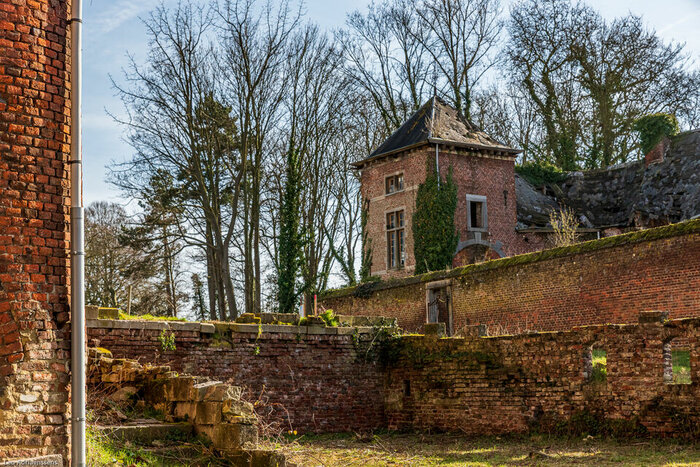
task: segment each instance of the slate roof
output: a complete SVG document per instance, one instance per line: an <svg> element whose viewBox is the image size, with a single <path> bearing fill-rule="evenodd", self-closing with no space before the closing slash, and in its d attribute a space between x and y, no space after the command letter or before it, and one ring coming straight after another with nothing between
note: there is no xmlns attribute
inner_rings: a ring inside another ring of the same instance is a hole
<svg viewBox="0 0 700 467"><path fill-rule="evenodd" d="M673 137L668 151L663 160L645 167L643 159L605 170L570 172L563 181L547 187L548 196L543 195L520 176L516 178L516 195L519 228L532 227L545 227L548 221L548 213L553 205L565 205L574 209L585 227L629 227L637 224L674 223L700 215L700 130L694 130Z"/></svg>
<svg viewBox="0 0 700 467"><path fill-rule="evenodd" d="M352 165L359 167L372 160L408 149L422 144L431 143L449 144L455 146L476 149L484 149L501 152L513 156L521 152L495 140L484 132L458 112L450 105L440 98L434 96L417 111L397 130L365 159Z"/></svg>

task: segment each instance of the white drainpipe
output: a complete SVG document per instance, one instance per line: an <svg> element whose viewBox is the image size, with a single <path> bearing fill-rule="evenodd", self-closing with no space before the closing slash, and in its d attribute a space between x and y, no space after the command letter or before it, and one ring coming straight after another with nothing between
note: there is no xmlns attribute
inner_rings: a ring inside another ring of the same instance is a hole
<svg viewBox="0 0 700 467"><path fill-rule="evenodd" d="M82 10L81 0L71 0L71 18L70 22L71 42L71 152L70 156L71 184L70 194L71 198L71 242L70 246L71 290L70 308L71 316L71 371L72 375L71 386L72 411L71 432L71 466L86 466L86 373L85 348L84 262L84 210L82 196L81 112L81 46Z"/></svg>

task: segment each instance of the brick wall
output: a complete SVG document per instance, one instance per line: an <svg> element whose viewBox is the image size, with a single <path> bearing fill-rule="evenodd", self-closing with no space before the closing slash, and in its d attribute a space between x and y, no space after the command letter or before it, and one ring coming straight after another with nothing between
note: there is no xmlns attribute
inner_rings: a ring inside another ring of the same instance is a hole
<svg viewBox="0 0 700 467"><path fill-rule="evenodd" d="M476 331L463 338L439 339L435 336L406 336L375 340L383 352L365 353L366 346L353 344L352 328L330 329L263 325L259 334L257 325L179 323L131 322L96 320L88 322L90 340L113 350L116 355L169 365L180 371L209 376L246 387L254 400L261 392L267 396L267 407L275 407L283 427L303 431L330 432L378 428L451 430L471 435L521 433L532 429L549 430L573 425L572 420L593 421L601 433L650 433L658 435L700 436L700 384L700 319L669 320L666 312L642 312L638 317L639 324L590 326L564 332L523 334L518 336L478 337ZM666 348L677 348L679 341L689 354L691 384L670 384L664 377L673 370ZM607 351L607 377L601 381L592 377L592 350ZM161 352L158 336L166 328L176 335L176 351Z"/></svg>
<svg viewBox="0 0 700 467"><path fill-rule="evenodd" d="M434 164L435 156L434 146L428 145L384 158L365 167L361 174L362 198L369 201L367 230L373 250L372 274L387 277L402 277L415 271L415 259L413 255L412 216L415 206L415 198L419 184L425 180L427 163ZM516 207L514 165L514 157L490 155L458 148L441 146L439 152L440 171L444 180L451 166L455 183L458 188L458 202L455 215L456 229L462 242L471 238L467 228L467 194L485 196L487 200L488 231L483 234L484 240L493 243L500 243L502 253L507 256L537 250L543 247L542 239L533 234L520 235L516 231ZM406 253L405 268L397 270L387 270L386 213L401 209L405 211ZM404 175L404 191L385 195L385 178L399 173ZM470 261L473 254L460 254L455 261L455 266L466 264L460 261Z"/></svg>
<svg viewBox="0 0 700 467"><path fill-rule="evenodd" d="M68 2L53 0L14 0L0 2L0 425L0 459L51 454L66 455L68 450L67 423L69 337L67 276L68 232L69 214L67 161L69 149L68 90L66 30Z"/></svg>
<svg viewBox="0 0 700 467"><path fill-rule="evenodd" d="M646 323L628 326L593 326L566 332L534 334L493 338L439 339L420 336L401 338L394 346L394 357L387 372L386 413L389 428L416 428L458 431L470 435L516 433L536 428L551 429L577 415L584 414L597 419L595 424L603 432L636 431L635 420L652 434L670 434L697 437L700 420L700 344L700 319L662 322L662 313L652 313L643 319ZM664 369L669 365L664 356L664 343L683 338L689 348L692 384L668 384L664 378ZM591 379L591 348L606 350L607 354L607 379L602 382Z"/></svg>
<svg viewBox="0 0 700 467"><path fill-rule="evenodd" d="M101 320L88 320L88 343L109 349L115 357L136 359L142 362L168 363L174 370L200 376L207 376L246 388L249 400L263 399L265 407L259 407L259 412L271 411L270 419L281 423L283 429L293 429L302 432L327 432L362 431L383 426L382 373L378 363L366 363L357 352L351 328L342 329L263 325L261 335L257 325L227 324L216 325L193 323L171 323ZM175 335L176 350L163 352L159 338L162 331L168 327ZM370 331L360 329L360 340Z"/></svg>
<svg viewBox="0 0 700 467"><path fill-rule="evenodd" d="M470 325L485 324L490 333L515 333L533 330L564 330L579 325L635 322L638 309L667 309L673 318L700 317L700 262L689 259L700 258L700 219L674 225L612 237L567 247L487 262L453 270L380 282L326 293L320 300L321 306L344 315L378 315L398 318L398 325L407 330L418 331L426 321L426 285L433 281L446 280L450 284L454 330Z"/></svg>

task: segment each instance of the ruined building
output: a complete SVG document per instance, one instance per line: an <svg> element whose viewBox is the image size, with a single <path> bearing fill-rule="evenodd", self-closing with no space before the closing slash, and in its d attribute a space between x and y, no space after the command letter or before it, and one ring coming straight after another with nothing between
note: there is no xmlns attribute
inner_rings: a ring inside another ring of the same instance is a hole
<svg viewBox="0 0 700 467"><path fill-rule="evenodd" d="M618 234L628 230L662 225L692 218L700 212L700 131L690 132L663 141L643 160L604 170L568 173L558 182L536 187L515 173L515 159L520 151L499 143L474 125L441 99L433 98L425 104L367 158L353 165L361 173L361 192L367 214L367 231L372 250L371 275L397 277L412 275L416 267L413 252L412 218L418 186L425 180L430 166L437 167L444 180L450 168L459 193L455 221L459 242L453 262L454 267L479 261L541 250L551 246L549 213L564 206L574 209L579 221L579 233L586 239Z"/></svg>

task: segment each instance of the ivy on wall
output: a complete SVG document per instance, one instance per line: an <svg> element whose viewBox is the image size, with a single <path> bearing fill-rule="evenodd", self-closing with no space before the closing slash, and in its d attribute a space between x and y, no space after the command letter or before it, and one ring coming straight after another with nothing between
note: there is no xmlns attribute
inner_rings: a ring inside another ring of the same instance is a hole
<svg viewBox="0 0 700 467"><path fill-rule="evenodd" d="M455 214L457 203L457 188L453 180L451 166L444 182L429 160L428 165L428 175L424 183L420 184L417 192L415 212L413 218L414 255L416 262L416 274L445 269L451 266L458 242L458 237L455 227Z"/></svg>
<svg viewBox="0 0 700 467"><path fill-rule="evenodd" d="M645 155L650 151L666 136L672 136L678 133L678 123L676 118L673 114L659 113L655 113L639 118L634 125L634 130L639 132L640 136L640 142L642 153Z"/></svg>

